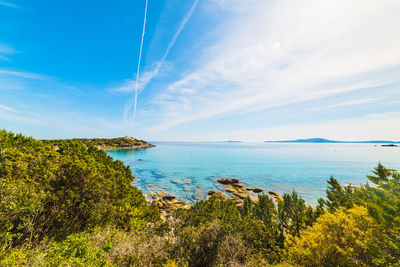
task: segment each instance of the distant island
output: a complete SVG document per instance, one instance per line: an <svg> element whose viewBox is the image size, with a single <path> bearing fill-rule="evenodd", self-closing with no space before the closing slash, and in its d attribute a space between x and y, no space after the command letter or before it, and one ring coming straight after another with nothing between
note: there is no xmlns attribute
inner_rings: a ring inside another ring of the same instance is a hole
<svg viewBox="0 0 400 267"><path fill-rule="evenodd" d="M79 141L83 143L87 146L92 145L98 148L106 150L123 149L141 149L150 148L155 146L145 141L136 139L132 137L126 136L125 137L111 138L93 138L89 139L85 138L80 138L68 139L71 141ZM57 146L66 141L67 140L41 140L46 143Z"/></svg>
<svg viewBox="0 0 400 267"><path fill-rule="evenodd" d="M373 141L344 141L330 140L322 138L310 138L308 139L300 139L292 140L272 141L265 141L263 142L270 143L376 143L380 144L385 143L392 144L396 144L400 143L400 142L396 141L383 141L379 140Z"/></svg>

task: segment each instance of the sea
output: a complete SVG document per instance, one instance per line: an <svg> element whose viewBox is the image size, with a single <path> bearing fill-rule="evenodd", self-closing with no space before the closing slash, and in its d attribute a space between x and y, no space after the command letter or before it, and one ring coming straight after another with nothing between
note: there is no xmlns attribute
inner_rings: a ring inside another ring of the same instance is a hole
<svg viewBox="0 0 400 267"><path fill-rule="evenodd" d="M179 199L192 204L199 199L204 199L209 190L221 190L216 180L220 178L237 178L245 186L262 188L265 192L272 191L280 194L289 193L295 190L305 199L308 204L316 205L318 198L325 197L325 192L328 185L326 181L332 176L344 185L351 184L357 186L368 182L366 175L370 175L380 161L387 168L400 169L400 147L383 147L379 144L327 143L273 143L221 142L153 142L156 147L140 150L113 150L107 151L108 155L123 162L130 167L135 178L133 184L145 193L167 192L174 195Z"/></svg>

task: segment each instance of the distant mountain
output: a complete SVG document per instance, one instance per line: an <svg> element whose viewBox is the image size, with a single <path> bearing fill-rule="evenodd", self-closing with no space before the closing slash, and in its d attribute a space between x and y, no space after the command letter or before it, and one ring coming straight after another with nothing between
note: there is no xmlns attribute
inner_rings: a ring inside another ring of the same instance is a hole
<svg viewBox="0 0 400 267"><path fill-rule="evenodd" d="M400 142L392 141L379 141L381 140L373 141L342 141L330 140L322 138L310 138L308 139L299 139L293 140L273 141L265 141L263 142L270 143L388 143L392 144L396 143L400 143Z"/></svg>

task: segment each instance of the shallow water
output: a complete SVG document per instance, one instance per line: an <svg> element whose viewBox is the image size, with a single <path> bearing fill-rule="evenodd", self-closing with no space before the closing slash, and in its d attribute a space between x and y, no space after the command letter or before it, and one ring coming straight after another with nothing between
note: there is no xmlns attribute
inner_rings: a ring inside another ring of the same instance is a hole
<svg viewBox="0 0 400 267"><path fill-rule="evenodd" d="M140 150L116 150L106 152L111 156L124 162L131 167L132 172L136 178L133 184L146 193L161 191L166 191L177 196L177 198L192 203L197 199L193 195L204 198L209 190L216 189L216 181L219 177L230 178L234 177L239 178L241 183L253 187L259 187L279 193L290 192L295 188L309 204L315 204L319 197L324 197L327 184L326 180L332 175L343 184L359 185L368 181L366 177L380 160L387 168L400 169L400 147L383 147L373 144L345 144L281 143L178 143L154 142L155 148Z"/></svg>

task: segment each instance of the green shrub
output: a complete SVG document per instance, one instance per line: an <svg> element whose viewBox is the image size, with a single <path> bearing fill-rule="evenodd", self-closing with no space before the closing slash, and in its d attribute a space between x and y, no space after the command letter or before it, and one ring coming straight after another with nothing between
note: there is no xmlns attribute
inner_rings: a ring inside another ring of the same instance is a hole
<svg viewBox="0 0 400 267"><path fill-rule="evenodd" d="M10 133L2 130L0 136L0 243L6 246L17 246L27 243L38 243L44 238L54 237L60 239L70 234L79 232L97 226L103 226L109 224L128 230L140 231L151 221L157 220L159 214L156 209L147 205L143 195L137 188L130 185L134 178L129 168L120 161L115 161L103 151L91 146L87 148L83 143L69 141L59 145L57 150L43 142Z"/></svg>

